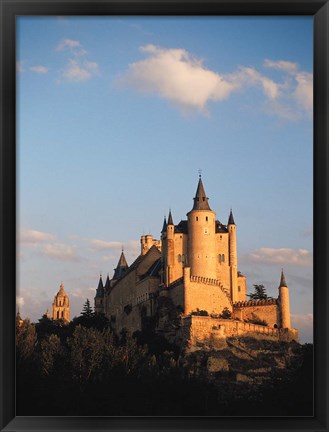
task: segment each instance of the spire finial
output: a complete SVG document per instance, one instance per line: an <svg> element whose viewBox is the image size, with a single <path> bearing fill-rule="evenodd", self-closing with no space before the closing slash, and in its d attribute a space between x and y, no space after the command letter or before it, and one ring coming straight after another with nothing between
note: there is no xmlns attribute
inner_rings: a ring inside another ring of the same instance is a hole
<svg viewBox="0 0 329 432"><path fill-rule="evenodd" d="M287 286L284 273L283 269L282 267L281 272L280 287L287 287Z"/></svg>
<svg viewBox="0 0 329 432"><path fill-rule="evenodd" d="M202 175L202 169L200 168L198 169L199 179L201 179Z"/></svg>

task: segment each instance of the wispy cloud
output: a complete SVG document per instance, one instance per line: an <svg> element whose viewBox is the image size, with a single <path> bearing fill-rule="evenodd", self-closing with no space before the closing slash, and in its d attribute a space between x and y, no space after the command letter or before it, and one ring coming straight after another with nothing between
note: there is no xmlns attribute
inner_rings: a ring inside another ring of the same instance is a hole
<svg viewBox="0 0 329 432"><path fill-rule="evenodd" d="M62 51L66 49L73 50L71 49L75 49L82 46L78 40L68 39L64 39L55 47L56 51Z"/></svg>
<svg viewBox="0 0 329 432"><path fill-rule="evenodd" d="M51 241L55 240L55 236L49 233L30 229L22 229L19 234L18 239L21 244L34 245L41 243L39 242Z"/></svg>
<svg viewBox="0 0 329 432"><path fill-rule="evenodd" d="M106 241L95 239L91 240L90 241L90 245L94 248L100 250L117 248L121 248L123 247L123 243L122 242L112 241Z"/></svg>
<svg viewBox="0 0 329 432"><path fill-rule="evenodd" d="M271 68L278 70L282 75L280 81L276 81L253 67L240 66L236 71L224 74L206 68L202 59L198 59L183 48L174 48L164 49L151 44L140 47L140 51L146 54L147 58L136 62L129 65L128 70L115 81L120 86L133 88L141 92L155 94L176 104L180 107L194 109L201 112L206 112L206 106L210 101L221 102L228 98L235 92L243 90L248 87L260 87L265 97L264 102L268 112L286 118L296 118L304 112L311 114L313 103L313 78L311 73L300 71L297 63L282 60L278 61L265 60L263 66L265 70Z"/></svg>
<svg viewBox="0 0 329 432"><path fill-rule="evenodd" d="M260 248L248 254L243 257L244 261L256 263L274 264L283 266L289 264L308 267L312 266L312 254L308 250L304 249L278 248Z"/></svg>
<svg viewBox="0 0 329 432"><path fill-rule="evenodd" d="M57 83L62 83L66 82L68 83L81 82L86 81L95 76L99 74L99 66L95 61L91 61L86 58L89 52L85 50L80 41L72 39L64 39L57 45L56 50L58 52L67 52L70 58L67 61L65 67L61 70L59 79L57 79Z"/></svg>
<svg viewBox="0 0 329 432"><path fill-rule="evenodd" d="M48 243L41 246L39 252L41 256L47 257L62 261L78 261L81 259L77 254L76 248L73 246L67 245L63 243Z"/></svg>
<svg viewBox="0 0 329 432"><path fill-rule="evenodd" d="M77 252L77 247L73 245L62 242L57 239L55 235L49 233L36 230L28 229L22 229L19 234L17 239L19 245L23 248L31 248L41 256L63 261L77 261L81 260ZM28 254L24 254L25 260L27 255Z"/></svg>
<svg viewBox="0 0 329 432"><path fill-rule="evenodd" d="M40 74L44 74L48 73L49 69L47 67L40 65L36 66L34 66L29 68L29 70L35 73Z"/></svg>

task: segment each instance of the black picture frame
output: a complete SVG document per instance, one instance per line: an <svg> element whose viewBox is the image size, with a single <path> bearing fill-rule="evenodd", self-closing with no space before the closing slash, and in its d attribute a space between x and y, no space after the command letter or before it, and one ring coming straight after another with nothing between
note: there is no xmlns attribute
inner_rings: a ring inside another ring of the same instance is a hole
<svg viewBox="0 0 329 432"><path fill-rule="evenodd" d="M305 0L245 0L179 1L167 0L163 1L59 0L55 1L11 0L0 0L1 63L1 108L0 199L1 203L0 260L0 336L1 340L0 361L0 426L2 431L19 431L120 430L159 430L163 431L218 430L246 431L251 430L286 431L290 430L309 431L328 431L328 347L329 339L328 324L329 320L328 293L328 243L328 211L329 141L328 137L329 121L329 5L327 1ZM15 17L19 15L204 15L312 15L314 20L314 288L315 405L314 417L245 417L226 418L216 417L35 417L16 417L15 412L15 338L16 234L16 162L15 139Z"/></svg>

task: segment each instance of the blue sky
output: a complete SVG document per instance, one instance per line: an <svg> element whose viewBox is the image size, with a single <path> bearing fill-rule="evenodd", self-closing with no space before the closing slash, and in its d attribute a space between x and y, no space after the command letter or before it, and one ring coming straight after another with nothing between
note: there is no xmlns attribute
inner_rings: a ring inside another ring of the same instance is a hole
<svg viewBox="0 0 329 432"><path fill-rule="evenodd" d="M86 298L93 299L100 272L112 275L123 246L129 264L138 256L140 235L148 233L159 239L164 216L171 207L175 224L185 218L192 205L200 168L211 207L225 224L231 207L237 224L239 270L247 276L248 293L254 283L264 284L269 294L276 297L282 266L290 289L292 322L301 332L301 341L312 341L313 291L312 247L313 205L312 183L313 147L312 105L313 25L311 17L47 17L18 17L17 22L17 64L18 280L17 295L21 313L35 321L49 308L62 280L71 299L71 316L79 315Z"/></svg>

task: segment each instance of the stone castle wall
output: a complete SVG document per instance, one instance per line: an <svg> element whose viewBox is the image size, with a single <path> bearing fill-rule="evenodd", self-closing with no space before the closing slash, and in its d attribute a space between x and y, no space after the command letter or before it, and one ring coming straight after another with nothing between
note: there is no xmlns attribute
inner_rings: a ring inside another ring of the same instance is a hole
<svg viewBox="0 0 329 432"><path fill-rule="evenodd" d="M206 343L212 344L219 340L224 339L227 337L234 337L249 336L255 338L273 340L278 340L281 338L279 329L231 320L218 319L205 316L195 316L193 315L183 318L182 323L182 331L183 339L187 340L190 347L197 346Z"/></svg>
<svg viewBox="0 0 329 432"><path fill-rule="evenodd" d="M194 276L190 276L189 269L185 267L184 278L184 297L185 303L184 312L186 315L194 311L201 310L206 310L209 314L214 313L219 314L226 308L232 311L232 304L227 294L222 287L220 282L215 279Z"/></svg>
<svg viewBox="0 0 329 432"><path fill-rule="evenodd" d="M233 305L233 313L235 317L241 320L251 320L257 318L266 321L269 327L280 326L280 314L278 302L275 298L270 300L260 300L244 302L238 302Z"/></svg>

